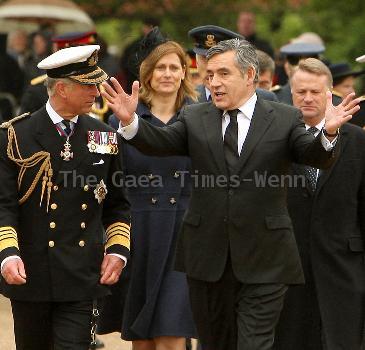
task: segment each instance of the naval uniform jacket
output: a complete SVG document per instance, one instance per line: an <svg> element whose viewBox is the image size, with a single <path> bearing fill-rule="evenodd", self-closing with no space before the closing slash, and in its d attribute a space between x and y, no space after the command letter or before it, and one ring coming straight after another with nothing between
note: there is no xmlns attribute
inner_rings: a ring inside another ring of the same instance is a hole
<svg viewBox="0 0 365 350"><path fill-rule="evenodd" d="M0 261L11 255L19 255L24 262L27 278L25 285L8 285L3 278L1 282L2 293L6 296L17 300L36 301L70 301L87 300L108 294L108 288L99 283L101 266L105 249L107 253L116 253L129 257L129 203L125 197L121 179L121 148L118 155L91 153L88 148L88 131L95 130L113 132L112 128L86 115L80 116L70 139L73 155L73 159L66 163L59 154L64 149L65 137L61 137L44 107L31 115L13 123L21 157L26 158L40 151L50 152L53 171L52 188L48 212L46 208L47 198L46 193L40 207L42 177L30 196L23 204L19 205L18 201L28 189L37 174L40 164L30 168L25 172L20 188L18 189L18 176L20 167L7 156L7 129L0 131ZM108 192L100 204L95 197L94 191L103 179Z"/></svg>
<svg viewBox="0 0 365 350"><path fill-rule="evenodd" d="M197 175L192 180L192 195L188 209L184 217L177 247L176 262L175 267L192 278L210 282L218 281L223 273L229 253L236 279L244 283L303 283L303 275L300 260L286 203L286 186L268 182L260 183L256 178L273 175L272 179L280 179L288 173L291 162L307 163L320 168L330 166L335 158L338 142L332 151L326 152L321 143L320 136L315 139L305 130L300 111L292 107L258 98L248 133L236 169L232 175L238 176L238 181L224 183L229 176L224 157L222 131L222 112L211 103L204 103L186 106L180 113L180 119L174 124L160 128L151 125L140 118L138 132L129 142L148 155L187 155L191 157L192 165L192 174Z"/></svg>

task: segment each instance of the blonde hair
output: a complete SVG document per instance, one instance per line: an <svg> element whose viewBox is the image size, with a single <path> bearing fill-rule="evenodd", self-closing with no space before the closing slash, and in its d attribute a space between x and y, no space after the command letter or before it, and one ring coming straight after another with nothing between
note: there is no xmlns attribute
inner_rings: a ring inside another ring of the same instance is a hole
<svg viewBox="0 0 365 350"><path fill-rule="evenodd" d="M293 73L291 78L293 78L296 72L300 70L309 73L319 76L323 75L327 77L328 87L331 88L333 84L333 80L332 75L329 69L323 62L318 59L314 58L307 58L299 61L299 65L294 68Z"/></svg>
<svg viewBox="0 0 365 350"><path fill-rule="evenodd" d="M173 41L168 41L162 44L161 44L154 49L141 64L139 72L141 88L140 90L139 99L151 109L151 102L153 94L152 88L150 83L154 69L157 63L163 56L174 53L178 56L182 67L186 69L185 78L181 81L181 85L178 91L175 106L176 111L182 107L187 97L195 101L197 100L197 94L191 81L190 73L188 70L188 66L187 57L182 47L177 43Z"/></svg>

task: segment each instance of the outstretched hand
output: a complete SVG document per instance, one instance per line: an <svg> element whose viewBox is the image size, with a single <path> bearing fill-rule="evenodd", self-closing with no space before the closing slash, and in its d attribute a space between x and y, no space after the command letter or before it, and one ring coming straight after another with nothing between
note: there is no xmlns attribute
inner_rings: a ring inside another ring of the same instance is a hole
<svg viewBox="0 0 365 350"><path fill-rule="evenodd" d="M106 82L101 83L105 91L101 91L101 95L107 100L108 105L114 113L117 118L121 121L122 125L126 126L132 122L137 107L138 99L139 82L134 80L132 87L132 94L128 95L123 89L117 80L113 76L110 80L113 86Z"/></svg>
<svg viewBox="0 0 365 350"><path fill-rule="evenodd" d="M354 98L356 93L352 93L345 97L341 103L337 106L333 106L332 101L332 93L328 91L327 94L327 101L325 115L325 127L326 131L330 134L335 134L338 128L345 123L351 119L353 114L357 112L360 108L358 104L359 104L361 98Z"/></svg>

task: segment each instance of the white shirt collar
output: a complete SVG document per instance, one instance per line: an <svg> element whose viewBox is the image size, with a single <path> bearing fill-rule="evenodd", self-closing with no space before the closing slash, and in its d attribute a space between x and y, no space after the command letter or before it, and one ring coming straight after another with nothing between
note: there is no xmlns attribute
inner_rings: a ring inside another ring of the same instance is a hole
<svg viewBox="0 0 365 350"><path fill-rule="evenodd" d="M209 97L211 96L211 93L209 89L205 86L204 85L206 97L207 101L209 101Z"/></svg>
<svg viewBox="0 0 365 350"><path fill-rule="evenodd" d="M255 92L243 105L238 108L240 112L241 112L250 120L251 120L254 112L256 103L257 101L257 96ZM225 110L223 114L224 117L227 112L229 111Z"/></svg>
<svg viewBox="0 0 365 350"><path fill-rule="evenodd" d="M63 121L64 120L53 108L50 103L49 98L46 104L46 110L52 121L55 125ZM76 124L78 120L78 115L77 115L70 120Z"/></svg>
<svg viewBox="0 0 365 350"><path fill-rule="evenodd" d="M315 126L318 130L315 134L316 137L318 133L318 132L322 130L325 124L325 118L324 118L316 125ZM306 130L307 130L312 126L310 126L307 124L305 124Z"/></svg>

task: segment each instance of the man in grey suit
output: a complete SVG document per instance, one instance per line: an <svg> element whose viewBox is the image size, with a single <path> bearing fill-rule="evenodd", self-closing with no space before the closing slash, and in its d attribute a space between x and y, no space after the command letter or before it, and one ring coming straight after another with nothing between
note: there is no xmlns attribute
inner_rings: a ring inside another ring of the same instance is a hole
<svg viewBox="0 0 365 350"><path fill-rule="evenodd" d="M203 350L268 350L272 348L275 326L279 316L288 284L299 284L304 282L301 265L286 204L287 186L285 182L291 162L305 163L318 167L329 167L336 158L338 129L358 108L352 94L336 109L331 105L329 97L324 130L315 138L305 130L299 110L286 105L259 99L255 91L258 63L255 48L245 40L231 39L217 44L209 50L207 72L214 102L189 105L181 113L179 120L172 125L161 128L155 127L141 120L135 113L138 97L138 81L133 84L132 95L127 95L115 78L111 80L113 87L105 82L103 95L121 123L119 130L122 136L144 153L151 155L187 155L191 157L193 188L189 207L184 218L177 246L175 269L186 272L188 278L192 307Z"/></svg>

